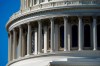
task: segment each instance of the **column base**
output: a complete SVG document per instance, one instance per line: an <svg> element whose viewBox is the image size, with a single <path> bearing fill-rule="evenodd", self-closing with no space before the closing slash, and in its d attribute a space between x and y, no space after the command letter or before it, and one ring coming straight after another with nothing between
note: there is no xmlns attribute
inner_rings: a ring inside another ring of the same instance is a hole
<svg viewBox="0 0 100 66"><path fill-rule="evenodd" d="M93 49L93 51L97 51L97 49Z"/></svg>
<svg viewBox="0 0 100 66"><path fill-rule="evenodd" d="M78 51L84 51L82 49L78 49Z"/></svg>
<svg viewBox="0 0 100 66"><path fill-rule="evenodd" d="M27 55L24 56L26 57L31 56L29 55L31 54L27 54Z"/></svg>

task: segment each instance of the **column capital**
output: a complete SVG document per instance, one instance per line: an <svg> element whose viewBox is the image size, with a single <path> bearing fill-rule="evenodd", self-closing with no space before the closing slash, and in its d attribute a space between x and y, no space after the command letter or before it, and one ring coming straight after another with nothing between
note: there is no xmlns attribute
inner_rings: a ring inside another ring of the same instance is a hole
<svg viewBox="0 0 100 66"><path fill-rule="evenodd" d="M54 20L54 17L52 17L48 19L53 20Z"/></svg>
<svg viewBox="0 0 100 66"><path fill-rule="evenodd" d="M84 17L82 16L78 16L78 19L82 19Z"/></svg>
<svg viewBox="0 0 100 66"><path fill-rule="evenodd" d="M27 22L27 25L31 25L30 21L28 24Z"/></svg>
<svg viewBox="0 0 100 66"><path fill-rule="evenodd" d="M66 16L63 17L65 23L66 22L67 22L68 17Z"/></svg>
<svg viewBox="0 0 100 66"><path fill-rule="evenodd" d="M39 25L41 22L41 20L36 21L38 22Z"/></svg>
<svg viewBox="0 0 100 66"><path fill-rule="evenodd" d="M66 18L67 20L68 16L63 16L64 20Z"/></svg>
<svg viewBox="0 0 100 66"><path fill-rule="evenodd" d="M10 31L8 31L8 34L12 34L12 32Z"/></svg>
<svg viewBox="0 0 100 66"><path fill-rule="evenodd" d="M20 28L22 28L21 24L19 27Z"/></svg>
<svg viewBox="0 0 100 66"><path fill-rule="evenodd" d="M93 22L98 22L96 20L96 16L93 17Z"/></svg>
<svg viewBox="0 0 100 66"><path fill-rule="evenodd" d="M98 16L93 16L93 19L96 19L97 17Z"/></svg>
<svg viewBox="0 0 100 66"><path fill-rule="evenodd" d="M14 31L16 31L15 27L13 30Z"/></svg>

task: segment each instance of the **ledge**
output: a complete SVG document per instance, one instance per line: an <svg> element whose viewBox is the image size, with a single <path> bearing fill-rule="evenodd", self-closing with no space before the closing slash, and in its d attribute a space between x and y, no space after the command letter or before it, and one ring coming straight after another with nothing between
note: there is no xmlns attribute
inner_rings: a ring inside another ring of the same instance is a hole
<svg viewBox="0 0 100 66"><path fill-rule="evenodd" d="M74 57L81 57L94 58L100 58L100 51L96 51L88 50L89 51L85 50L83 51L66 51L68 52L63 51L59 52L49 53L44 54L43 52L43 54L33 55L26 56L16 59L15 59L7 64L7 66L11 65L12 64L20 61L29 59L34 58L44 57L57 56L61 56Z"/></svg>

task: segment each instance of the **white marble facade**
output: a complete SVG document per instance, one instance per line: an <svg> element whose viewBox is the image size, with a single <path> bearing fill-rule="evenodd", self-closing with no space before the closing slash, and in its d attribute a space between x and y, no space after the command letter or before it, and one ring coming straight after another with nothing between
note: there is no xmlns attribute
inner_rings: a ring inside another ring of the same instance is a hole
<svg viewBox="0 0 100 66"><path fill-rule="evenodd" d="M8 22L6 26L6 28L8 32L8 56L8 62L7 66L51 66L100 66L100 39L100 14L100 1L98 0L21 0L21 3L20 10L12 15Z"/></svg>

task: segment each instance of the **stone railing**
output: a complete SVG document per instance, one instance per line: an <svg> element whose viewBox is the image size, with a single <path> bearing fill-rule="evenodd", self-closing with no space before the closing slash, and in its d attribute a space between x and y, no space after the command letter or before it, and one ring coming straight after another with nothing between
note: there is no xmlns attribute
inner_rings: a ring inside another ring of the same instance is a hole
<svg viewBox="0 0 100 66"><path fill-rule="evenodd" d="M13 15L12 16L10 19L11 22L12 20L18 18L19 16L23 16L25 13L25 15L31 12L32 10L32 13L36 12L43 9L50 8L58 7L67 6L65 7L73 6L71 7L75 6L79 6L90 5L99 6L100 4L100 0L68 0L64 1L53 1L45 3L41 3L33 6L25 9L23 10L18 11L18 12Z"/></svg>

